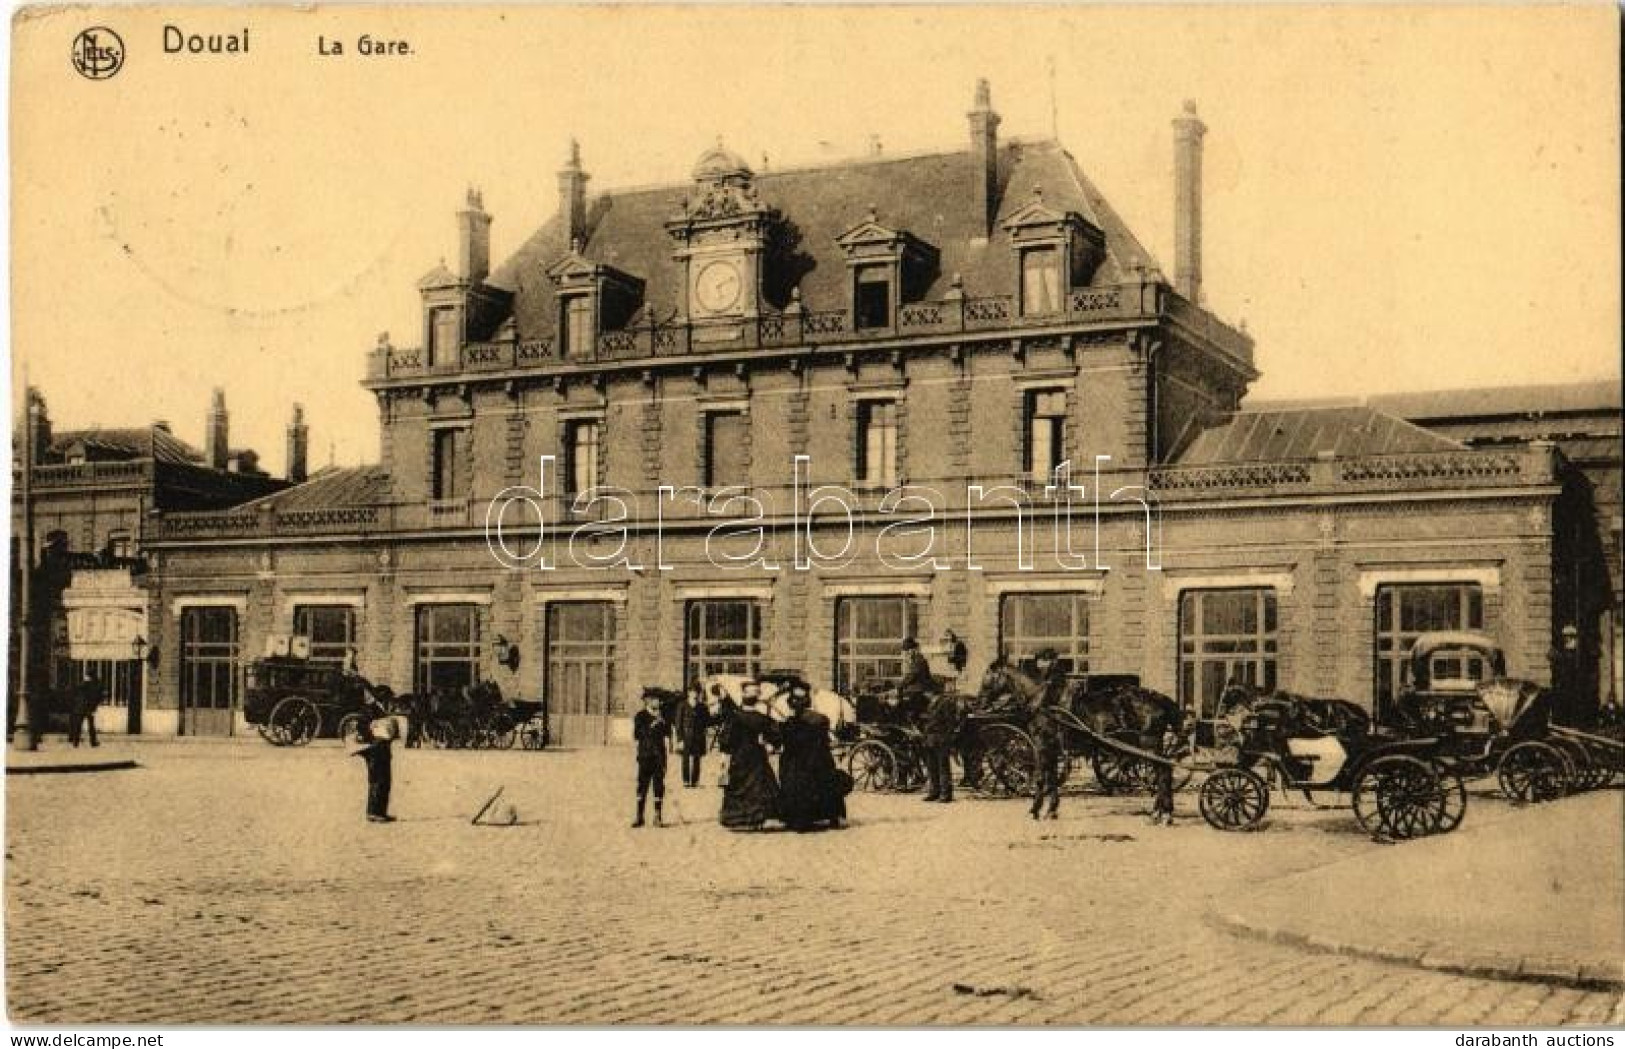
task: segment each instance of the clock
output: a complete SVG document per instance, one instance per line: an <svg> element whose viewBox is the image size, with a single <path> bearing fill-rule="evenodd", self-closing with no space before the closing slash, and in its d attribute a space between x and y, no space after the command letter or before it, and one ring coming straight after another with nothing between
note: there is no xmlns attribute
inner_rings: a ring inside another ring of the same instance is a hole
<svg viewBox="0 0 1625 1049"><path fill-rule="evenodd" d="M743 286L738 265L728 261L712 261L704 266L697 275L694 288L696 302L705 312L720 313L729 310L739 303Z"/></svg>

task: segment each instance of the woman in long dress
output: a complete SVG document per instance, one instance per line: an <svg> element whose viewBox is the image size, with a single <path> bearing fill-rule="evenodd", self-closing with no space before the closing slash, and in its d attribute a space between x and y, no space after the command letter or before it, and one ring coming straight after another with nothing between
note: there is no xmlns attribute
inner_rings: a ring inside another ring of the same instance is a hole
<svg viewBox="0 0 1625 1049"><path fill-rule="evenodd" d="M721 824L732 829L759 829L766 820L776 818L778 814L778 786L769 763L766 744L778 741L777 724L760 710L758 691L753 682L745 688L740 707L733 717L725 735L726 748L729 752L728 783L724 789L720 817Z"/></svg>
<svg viewBox="0 0 1625 1049"><path fill-rule="evenodd" d="M804 685L792 685L789 700L791 715L780 727L783 748L780 763L780 817L791 830L807 830L820 821L837 828L846 815L844 796L850 788L850 778L837 769L830 747L830 726L828 717L811 708L811 699Z"/></svg>

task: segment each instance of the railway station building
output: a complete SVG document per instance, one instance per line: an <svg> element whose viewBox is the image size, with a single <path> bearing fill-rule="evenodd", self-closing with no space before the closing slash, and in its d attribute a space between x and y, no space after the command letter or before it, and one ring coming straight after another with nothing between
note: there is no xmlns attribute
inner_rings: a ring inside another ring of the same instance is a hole
<svg viewBox="0 0 1625 1049"><path fill-rule="evenodd" d="M585 159L573 143L559 172L557 214L493 266L490 215L474 191L456 214L455 265L436 266L420 280L421 329L372 347L362 382L376 397L382 456L376 465L328 471L226 509L162 511L145 534L147 637L157 654L146 684L147 731L239 732L244 669L273 636L303 634L318 658L356 651L360 672L401 692L493 679L509 697L547 697L556 735L569 744L620 738L643 685L675 686L708 673L798 668L817 684L849 690L898 674L903 636L939 650L950 633L968 646L967 688L992 658L1054 647L1080 671L1131 674L1204 714L1231 678L1380 707L1396 693L1408 644L1422 629L1481 629L1504 646L1508 672L1546 682L1567 658L1595 694L1617 692L1618 569L1618 485L1607 506L1554 434L1527 429L1491 442L1410 409L1374 403L1245 408L1258 371L1249 334L1208 310L1202 292L1202 122L1191 105L1173 119L1174 256L1171 275L1151 256L1060 142L1003 137L987 84L979 84L957 149L760 172L719 143L659 189L591 194ZM1617 426L1618 396L1598 417Z"/></svg>

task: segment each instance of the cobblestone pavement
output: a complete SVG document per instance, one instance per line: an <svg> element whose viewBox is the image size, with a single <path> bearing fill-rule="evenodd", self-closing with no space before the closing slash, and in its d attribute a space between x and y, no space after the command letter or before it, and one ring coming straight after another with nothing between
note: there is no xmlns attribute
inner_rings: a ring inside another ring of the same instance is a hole
<svg viewBox="0 0 1625 1049"><path fill-rule="evenodd" d="M1146 826L1143 800L1072 796L1058 822L1031 823L1019 801L924 805L917 796L853 796L851 827L838 833L733 835L715 824L718 789L674 790L666 829L630 830L631 759L624 750L526 753L397 752L394 826L362 822L363 768L330 744L284 751L257 744L184 746L138 743L141 770L90 775L7 778L7 996L13 1022L230 1022L982 1024L1282 1024L1541 1025L1606 1022L1617 1003L1606 993L1447 975L1233 937L1207 921L1212 902L1241 886L1373 849L1345 811L1284 811L1260 834L1220 835L1199 822L1190 793L1179 796L1184 821L1170 830ZM502 783L522 823L508 828L470 826L469 816ZM1475 797L1470 819L1494 819L1498 803Z"/></svg>

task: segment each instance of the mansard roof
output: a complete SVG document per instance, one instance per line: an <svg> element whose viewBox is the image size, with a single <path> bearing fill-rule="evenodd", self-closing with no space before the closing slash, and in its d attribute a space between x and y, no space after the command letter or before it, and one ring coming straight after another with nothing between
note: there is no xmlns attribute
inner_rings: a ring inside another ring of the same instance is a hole
<svg viewBox="0 0 1625 1049"><path fill-rule="evenodd" d="M1105 233L1105 258L1093 277L1094 285L1116 284L1135 269L1159 267L1061 145L1053 140L1013 140L1000 146L1000 206L990 239L975 188L976 157L969 149L915 156L868 158L825 166L756 173L752 183L764 205L778 210L800 235L795 247L811 263L800 283L803 302L812 309L845 307L847 275L844 253L837 239L861 223L872 205L887 228L911 233L941 252L937 275L925 298L942 298L958 273L968 296L1010 295L1016 292L1016 269L1004 220L1029 204L1040 186L1047 206L1077 213ZM645 301L662 317L674 311L683 296L682 273L664 224L696 187L688 180L659 187L608 193L592 202L581 253L646 281ZM565 228L555 215L489 276L488 284L514 293L513 312L520 339L548 334L555 323L554 291L545 271L570 250Z"/></svg>
<svg viewBox="0 0 1625 1049"><path fill-rule="evenodd" d="M305 482L277 492L265 498L273 500L277 511L284 512L383 505L389 501L391 493L390 475L381 466L373 464L354 467L332 467L321 470ZM237 508L234 512L256 507L266 499L261 499Z"/></svg>
<svg viewBox="0 0 1625 1049"><path fill-rule="evenodd" d="M1238 412L1222 425L1205 430L1179 457L1178 466L1197 466L1223 463L1308 460L1327 452L1341 458L1465 449L1465 445L1386 413L1363 407L1330 407Z"/></svg>
<svg viewBox="0 0 1625 1049"><path fill-rule="evenodd" d="M1374 407L1410 419L1442 420L1504 416L1540 416L1556 414L1619 411L1622 404L1621 386L1618 379L1549 384L1474 388L1371 396L1367 401Z"/></svg>
<svg viewBox="0 0 1625 1049"><path fill-rule="evenodd" d="M75 445L83 445L90 458L111 459L131 459L151 456L159 461L180 464L195 464L203 462L204 454L160 426L132 428L95 428L56 432L51 440L50 454L55 457L65 456Z"/></svg>

